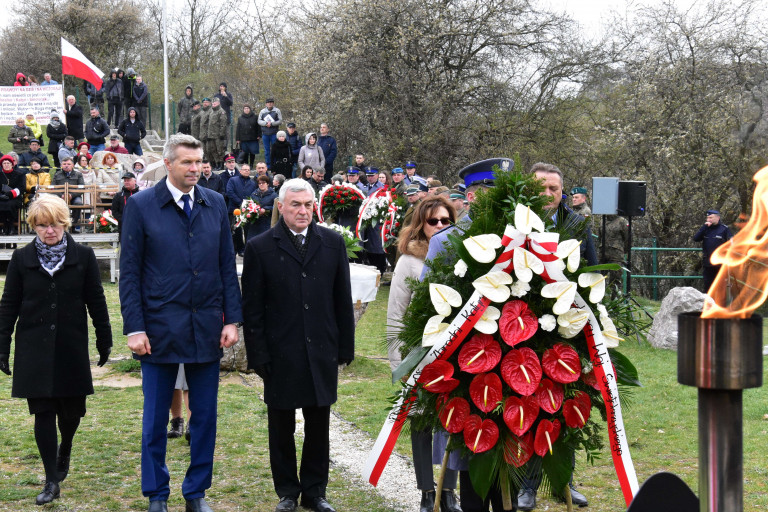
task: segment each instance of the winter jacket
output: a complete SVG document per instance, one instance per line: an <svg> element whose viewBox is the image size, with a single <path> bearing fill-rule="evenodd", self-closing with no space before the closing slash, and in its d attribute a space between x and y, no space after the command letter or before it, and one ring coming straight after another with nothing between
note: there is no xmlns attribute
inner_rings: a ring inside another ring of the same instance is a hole
<svg viewBox="0 0 768 512"><path fill-rule="evenodd" d="M134 94L135 72L129 78L129 74L127 71L121 79L123 83L123 96L125 104L129 106L134 104L133 102Z"/></svg>
<svg viewBox="0 0 768 512"><path fill-rule="evenodd" d="M199 116L201 117L199 122L200 126L199 135L198 140L204 141L209 139L209 125L212 109L210 105L201 107Z"/></svg>
<svg viewBox="0 0 768 512"><path fill-rule="evenodd" d="M248 142L258 140L262 135L262 130L260 125L259 125L257 116L252 111L248 114L242 114L238 119L236 128L235 141Z"/></svg>
<svg viewBox="0 0 768 512"><path fill-rule="evenodd" d="M7 139L13 146L13 151L20 155L21 154L29 149L29 142L34 136L32 130L26 126L20 127L14 124L10 129ZM22 139L19 141L16 139Z"/></svg>
<svg viewBox="0 0 768 512"><path fill-rule="evenodd" d="M250 197L263 208L267 212L258 218L252 225L248 227L248 234L249 238L267 231L271 226L271 220L274 204L278 197L277 193L271 188L269 188L264 192L257 188L257 189Z"/></svg>
<svg viewBox="0 0 768 512"><path fill-rule="evenodd" d="M717 266L712 263L710 258L713 252L721 245L732 238L733 236L728 226L719 221L718 223L710 226L703 224L696 234L694 235L693 240L697 242L703 242L703 266Z"/></svg>
<svg viewBox="0 0 768 512"><path fill-rule="evenodd" d="M77 154L76 148L68 148L62 143L59 148L58 155L59 163L66 157L70 157L74 160Z"/></svg>
<svg viewBox="0 0 768 512"><path fill-rule="evenodd" d="M65 137L67 136L67 126L55 119L52 119L46 129L46 135L49 141L48 148L48 154L57 155Z"/></svg>
<svg viewBox="0 0 768 512"><path fill-rule="evenodd" d="M282 174L289 176L292 169L292 157L290 144L287 140L281 141L278 138L272 145L270 155L271 162L269 167L274 174Z"/></svg>
<svg viewBox="0 0 768 512"><path fill-rule="evenodd" d="M297 131L293 135L287 134L286 140L288 141L291 147L292 159L292 163L296 163L298 160L299 153L303 145L303 140L301 136Z"/></svg>
<svg viewBox="0 0 768 512"><path fill-rule="evenodd" d="M75 138L76 141L84 138L83 125L83 110L81 106L76 103L70 107L67 103L65 110L66 122L69 135Z"/></svg>
<svg viewBox="0 0 768 512"><path fill-rule="evenodd" d="M123 81L118 78L113 79L109 79L106 83L105 89L106 95L108 101L122 101L124 98Z"/></svg>
<svg viewBox="0 0 768 512"><path fill-rule="evenodd" d="M53 185L62 185L66 183L77 186L78 185L83 185L85 184L83 175L77 170L73 170L68 174L62 170L58 170L55 174L52 181ZM74 198L83 194L79 193L70 192Z"/></svg>
<svg viewBox="0 0 768 512"><path fill-rule="evenodd" d="M40 150L33 152L29 150L18 155L18 168L28 168L33 158L38 158L41 162L42 167L50 167L49 161L46 155Z"/></svg>
<svg viewBox="0 0 768 512"><path fill-rule="evenodd" d="M200 138L201 122L202 118L201 116L202 110L198 109L197 111L192 110L190 116L191 114L191 119L190 123L191 125L190 130L191 134L195 139L204 140Z"/></svg>
<svg viewBox="0 0 768 512"><path fill-rule="evenodd" d="M198 185L217 192L224 195L226 191L222 180L220 175L212 172L208 179L202 172L198 181Z"/></svg>
<svg viewBox="0 0 768 512"><path fill-rule="evenodd" d="M34 119L30 121L30 120L25 119L25 125L29 127L32 131L35 137L42 142L42 135L43 133L42 128L38 121Z"/></svg>
<svg viewBox="0 0 768 512"><path fill-rule="evenodd" d="M184 96L179 101L177 105L177 112L180 124L188 124L191 122L192 114L192 107L195 100L193 94L193 90L191 85L188 85L185 89ZM188 90L190 94L186 94Z"/></svg>
<svg viewBox="0 0 768 512"><path fill-rule="evenodd" d="M246 178L238 173L227 182L226 194L228 201L228 208L230 214L237 208L240 208L243 200L252 196L257 189L256 183L250 178Z"/></svg>
<svg viewBox="0 0 768 512"><path fill-rule="evenodd" d="M224 109L219 106L212 107L209 115L208 130L208 139L212 140L216 139L223 140L227 138L228 117Z"/></svg>
<svg viewBox="0 0 768 512"><path fill-rule="evenodd" d="M142 82L141 84L134 82L133 88L133 92L132 105L139 107L146 107L148 104L148 88L146 83Z"/></svg>
<svg viewBox="0 0 768 512"><path fill-rule="evenodd" d="M214 95L214 98L219 98L220 102L220 106L226 114L228 124L231 117L231 108L233 104L233 97L231 93L227 92L223 94L219 92Z"/></svg>
<svg viewBox="0 0 768 512"><path fill-rule="evenodd" d="M112 215L118 222L118 231L122 231L122 223L123 215L128 199L139 191L139 187L137 185L133 191L127 190L124 186L113 198L111 207Z"/></svg>
<svg viewBox="0 0 768 512"><path fill-rule="evenodd" d="M305 136L306 145L301 148L297 162L300 170L309 165L313 170L316 169L324 168L325 164L325 160L322 149L317 144L309 145L310 136L315 135L312 131Z"/></svg>
<svg viewBox="0 0 768 512"><path fill-rule="evenodd" d="M137 143L146 136L146 130L141 120L136 119L132 123L129 117L122 120L118 128L118 134L122 137L124 142Z"/></svg>
<svg viewBox="0 0 768 512"><path fill-rule="evenodd" d="M278 108L274 107L270 110L265 107L265 108L260 111L258 118L258 123L262 128L262 135L275 135L279 130L279 125L282 123L283 119L281 112ZM270 115L273 119L271 126L267 127L267 121L264 120L267 115Z"/></svg>
<svg viewBox="0 0 768 512"><path fill-rule="evenodd" d="M337 143L334 137L328 135L318 137L317 145L323 150L323 154L325 158L325 166L326 174L329 175L333 173L333 164L337 155Z"/></svg>
<svg viewBox="0 0 768 512"><path fill-rule="evenodd" d="M103 83L101 88L97 89L91 82L85 81L85 92L90 98L91 103L95 103L104 104L104 93L105 91Z"/></svg>
<svg viewBox="0 0 768 512"><path fill-rule="evenodd" d="M49 171L46 169L40 169L38 173L32 172L25 175L26 185L25 203L28 203L30 199L32 199L36 193L38 187L44 187L51 184L51 177Z"/></svg>
<svg viewBox="0 0 768 512"><path fill-rule="evenodd" d="M26 80L26 76L22 73L17 73L16 78L16 82L15 80L14 86L30 86L29 82ZM26 82L22 84L20 80L22 77L25 81Z"/></svg>
<svg viewBox="0 0 768 512"><path fill-rule="evenodd" d="M106 139L110 134L110 129L109 124L100 116L89 119L86 125L85 135L90 145L106 144Z"/></svg>
<svg viewBox="0 0 768 512"><path fill-rule="evenodd" d="M10 172L0 171L0 186L4 185L8 186L12 190L5 192L0 192L0 211L6 212L10 211L15 213L21 206L26 187L26 179L24 174L18 170L12 169Z"/></svg>

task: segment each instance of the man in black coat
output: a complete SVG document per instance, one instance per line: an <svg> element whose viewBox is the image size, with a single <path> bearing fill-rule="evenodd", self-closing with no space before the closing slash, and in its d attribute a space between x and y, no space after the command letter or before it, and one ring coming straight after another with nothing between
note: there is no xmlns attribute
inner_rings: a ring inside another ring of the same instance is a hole
<svg viewBox="0 0 768 512"><path fill-rule="evenodd" d="M302 505L318 512L336 512L325 498L329 466L329 425L330 407L337 399L338 365L350 363L354 357L354 324L348 261L344 241L340 235L311 221L315 197L310 184L301 179L293 179L283 183L277 203L282 219L272 228L249 241L245 252L242 280L245 342L249 366L262 377L268 413L270 463L275 488L280 500L275 512L294 512L301 494ZM298 474L294 438L296 408L301 408L305 421L305 440L303 446L301 468Z"/></svg>
<svg viewBox="0 0 768 512"><path fill-rule="evenodd" d="M77 143L81 142L84 138L83 123L83 109L76 103L76 99L72 94L67 97L67 104L64 109L68 133L70 136L74 137Z"/></svg>
<svg viewBox="0 0 768 512"><path fill-rule="evenodd" d="M30 146L29 150L19 155L18 162L18 166L22 172L26 173L28 172L28 168L33 158L37 158L40 160L42 167L50 167L49 161L45 154L40 149L40 141L36 138L30 140Z"/></svg>
<svg viewBox="0 0 768 512"><path fill-rule="evenodd" d="M703 242L703 285L705 292L708 291L715 279L721 267L712 263L710 259L715 250L721 245L730 240L733 236L728 226L721 222L721 216L719 210L711 209L706 212L706 221L694 236L693 240L697 242Z"/></svg>
<svg viewBox="0 0 768 512"><path fill-rule="evenodd" d="M127 172L122 176L123 182L123 188L112 199L112 203L111 207L112 215L118 222L118 232L122 233L122 223L123 215L128 199L140 190L136 183L136 176L131 172Z"/></svg>
<svg viewBox="0 0 768 512"><path fill-rule="evenodd" d="M202 168L202 172L198 182L198 185L220 193L220 194L225 195L225 190L220 176L212 172L211 162L208 160L203 160Z"/></svg>

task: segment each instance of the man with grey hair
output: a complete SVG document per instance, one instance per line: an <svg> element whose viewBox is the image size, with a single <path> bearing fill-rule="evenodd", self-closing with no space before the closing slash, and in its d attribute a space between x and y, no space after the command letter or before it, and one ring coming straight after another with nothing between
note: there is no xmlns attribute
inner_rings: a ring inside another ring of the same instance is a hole
<svg viewBox="0 0 768 512"><path fill-rule="evenodd" d="M120 289L121 307L129 348L141 363L144 398L142 436L142 494L149 499L149 512L167 512L167 501L170 493L169 474L165 461L168 413L172 400L179 364L183 363L189 391L191 417L189 423L191 461L182 486L187 512L212 512L204 497L211 484L216 432L219 363L223 348L233 346L238 340L237 323L242 321L241 300L228 217L223 197L217 193L197 185L202 165L203 150L200 142L189 135L177 134L171 136L164 149L163 155L168 174L153 187L131 196L127 201L123 217Z"/></svg>
<svg viewBox="0 0 768 512"><path fill-rule="evenodd" d="M275 512L294 512L301 496L302 505L317 512L336 512L326 499L329 470L329 427L330 407L337 399L338 365L351 363L354 357L354 324L349 269L344 240L339 234L312 221L315 198L311 185L302 178L287 180L280 189L278 204L281 217L274 227L250 240L246 247L242 273L244 324L244 334L249 366L264 380L264 400L267 404L270 462L275 490L280 500ZM298 473L294 437L297 408L302 408L305 423L301 467Z"/></svg>
<svg viewBox="0 0 768 512"><path fill-rule="evenodd" d="M64 110L68 134L71 136L79 143L84 139L83 120L83 110L81 106L76 103L76 99L72 94L66 97L66 103Z"/></svg>
<svg viewBox="0 0 768 512"><path fill-rule="evenodd" d="M46 72L44 75L44 81L39 85L44 86L58 85L58 82L52 79L51 74Z"/></svg>

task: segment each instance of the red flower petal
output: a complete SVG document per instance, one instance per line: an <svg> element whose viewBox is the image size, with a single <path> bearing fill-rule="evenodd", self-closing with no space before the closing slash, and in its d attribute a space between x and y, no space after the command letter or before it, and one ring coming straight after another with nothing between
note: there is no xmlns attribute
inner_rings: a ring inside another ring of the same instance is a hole
<svg viewBox="0 0 768 512"><path fill-rule="evenodd" d="M506 463L519 467L523 465L530 459L534 452L533 433L529 431L525 436L521 437L513 436L509 436L505 439L504 448L504 459Z"/></svg>
<svg viewBox="0 0 768 512"><path fill-rule="evenodd" d="M503 308L499 322L499 330L503 339L508 345L513 346L532 337L536 332L538 328L538 319L525 302L521 300L513 300L506 303Z"/></svg>
<svg viewBox="0 0 768 512"><path fill-rule="evenodd" d="M537 356L533 350L527 347L510 350L503 358L501 364L501 375L505 382L516 392L525 396L532 395L536 390L541 379L542 373L541 365Z"/></svg>
<svg viewBox="0 0 768 512"><path fill-rule="evenodd" d="M448 402L442 409L439 414L439 418L444 429L451 434L457 433L463 430L467 419L470 415L470 404L463 398L459 397L455 397Z"/></svg>
<svg viewBox="0 0 768 512"><path fill-rule="evenodd" d="M581 378L584 383L596 390L600 389L598 384L596 375L594 369L588 373L582 373Z"/></svg>
<svg viewBox="0 0 768 512"><path fill-rule="evenodd" d="M530 429L537 418L539 413L539 405L535 397L531 396L525 397L509 397L505 400L503 418L505 423L513 434L520 436ZM521 416L521 407L522 409L522 419Z"/></svg>
<svg viewBox="0 0 768 512"><path fill-rule="evenodd" d="M454 368L452 364L446 361L441 360L437 360L424 367L418 381L423 387L426 390L433 393L444 393L452 391L459 385L459 380L451 378L454 372Z"/></svg>
<svg viewBox="0 0 768 512"><path fill-rule="evenodd" d="M583 428L589 418L592 406L590 397L582 391L577 391L573 399L566 400L563 406L563 412L565 419L566 425L572 428Z"/></svg>
<svg viewBox="0 0 768 512"><path fill-rule="evenodd" d="M470 384L469 390L471 399L479 409L485 413L489 412L496 408L497 404L502 398L502 388L501 381L497 374L493 373L483 373L476 376Z"/></svg>
<svg viewBox="0 0 768 512"><path fill-rule="evenodd" d="M564 389L560 384L548 379L543 378L540 383L535 395L539 405L542 409L551 414L557 412L561 407L564 397Z"/></svg>
<svg viewBox="0 0 768 512"><path fill-rule="evenodd" d="M558 343L551 348L545 351L542 360L542 365L547 375L554 380L563 384L574 382L580 378L581 372L581 366L580 359L576 351L569 345L562 343Z"/></svg>
<svg viewBox="0 0 768 512"><path fill-rule="evenodd" d="M499 429L495 422L489 419L483 420L478 415L470 415L465 423L463 433L465 443L469 449L475 453L481 453L489 450L495 445L499 437Z"/></svg>
<svg viewBox="0 0 768 512"><path fill-rule="evenodd" d="M501 358L501 348L498 342L494 340L492 335L479 333L473 336L469 341L463 344L458 357L459 368L463 371L474 374L490 371L498 364Z"/></svg>
<svg viewBox="0 0 768 512"><path fill-rule="evenodd" d="M534 445L534 449L537 454L542 457L550 451L550 445L554 445L555 442L559 435L561 426L558 420L551 421L544 419L538 425L535 437Z"/></svg>

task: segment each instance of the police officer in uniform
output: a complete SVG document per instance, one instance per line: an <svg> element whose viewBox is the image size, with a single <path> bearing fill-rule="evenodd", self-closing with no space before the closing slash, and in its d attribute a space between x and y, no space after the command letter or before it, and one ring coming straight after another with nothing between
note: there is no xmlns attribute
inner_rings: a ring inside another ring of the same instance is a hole
<svg viewBox="0 0 768 512"><path fill-rule="evenodd" d="M721 216L720 211L713 209L706 211L706 221L694 236L693 240L697 242L703 242L703 269L702 267L704 289L708 291L720 269L721 265L715 265L711 263L710 258L713 252L721 245L732 238L732 234L728 226L720 222Z"/></svg>

